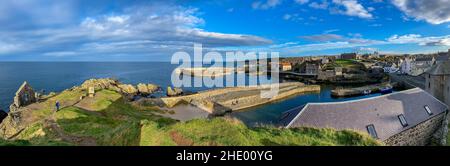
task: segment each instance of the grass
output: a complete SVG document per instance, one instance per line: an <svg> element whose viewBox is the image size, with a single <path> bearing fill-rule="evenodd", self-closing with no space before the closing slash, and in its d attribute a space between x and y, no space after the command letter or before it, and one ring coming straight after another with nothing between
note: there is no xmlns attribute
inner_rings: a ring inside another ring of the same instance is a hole
<svg viewBox="0 0 450 166"><path fill-rule="evenodd" d="M31 125L23 130L20 134L15 137L16 140L9 141L3 140L0 139L0 145L9 146L65 146L72 145L71 143L62 141L50 130L43 125L43 123L39 122Z"/></svg>
<svg viewBox="0 0 450 166"><path fill-rule="evenodd" d="M248 128L238 120L225 118L215 118L211 120L201 119L161 127L156 123L149 121L144 121L142 125L140 140L140 145L148 146L149 145L203 145L236 146L255 146L278 145L292 145L296 146L307 145L355 145L360 146L381 145L381 143L371 138L370 136L347 130L341 131L336 131L332 129L319 129L309 128L287 129L282 129L271 127Z"/></svg>
<svg viewBox="0 0 450 166"><path fill-rule="evenodd" d="M140 132L140 121L145 119L148 120L157 121L162 124L174 123L174 120L166 119L152 114L152 110L142 110L133 106L133 105L123 99L118 93L107 90L97 92L96 95L95 100L86 106L90 108L95 108L95 111L90 111L75 107L71 107L65 108L57 112L56 115L57 123L65 132L75 136L87 137L94 138L99 145L138 145L138 140Z"/></svg>
<svg viewBox="0 0 450 166"><path fill-rule="evenodd" d="M58 135L62 131L64 135L85 139L94 139L97 145L111 145L115 146L142 145L146 146L153 145L196 145L242 146L246 145L253 146L278 145L382 145L379 141L373 140L370 136L352 131L337 131L330 129L315 129L311 128L285 129L270 127L249 128L238 120L227 118L199 119L186 122L176 122L175 120L155 115L151 105L144 107L136 106L125 100L117 92L103 90L96 93L96 98L84 99L90 102L84 102L82 109L76 105L66 106L54 114L54 118L61 131L53 131L44 125L44 120L37 121L31 124L17 136L15 141L0 140L0 145L73 145L78 143L61 141ZM80 96L83 92L71 91L65 91L44 102L50 105L55 99L65 102L78 100L79 98L70 95ZM41 118L49 118L54 110L44 107L39 113L34 113ZM83 108L89 108L94 110L88 110Z"/></svg>
<svg viewBox="0 0 450 166"><path fill-rule="evenodd" d="M360 63L353 60L345 59L338 59L334 61L334 62L326 64L324 68L327 70L332 70L336 67L340 67L350 69L361 70L365 69L364 65Z"/></svg>

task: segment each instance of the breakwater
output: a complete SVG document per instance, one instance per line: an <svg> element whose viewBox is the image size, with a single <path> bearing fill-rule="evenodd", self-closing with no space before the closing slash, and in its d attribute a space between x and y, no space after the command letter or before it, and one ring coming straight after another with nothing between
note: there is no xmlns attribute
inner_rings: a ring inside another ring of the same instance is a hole
<svg viewBox="0 0 450 166"><path fill-rule="evenodd" d="M269 90L271 85L252 86L246 87L238 87L226 88L211 90L203 91L196 94L189 95L185 96L173 97L166 97L161 99L167 107L173 107L178 104L183 102L192 104L212 114L216 115L220 115L229 112L239 110L264 104L274 101L279 100L295 95L303 93L312 92L320 92L320 86L316 85L306 85L302 83L296 82L292 82L288 83L279 83L279 89L278 94L270 98L265 98L261 96L261 92Z"/></svg>

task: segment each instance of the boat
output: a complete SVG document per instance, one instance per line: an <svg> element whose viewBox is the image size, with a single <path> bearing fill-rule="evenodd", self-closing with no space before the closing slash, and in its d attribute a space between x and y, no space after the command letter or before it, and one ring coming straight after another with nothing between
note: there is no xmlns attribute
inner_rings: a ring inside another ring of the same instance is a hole
<svg viewBox="0 0 450 166"><path fill-rule="evenodd" d="M380 88L380 92L381 94L385 94L392 93L393 92L393 88L388 86L389 87L384 87Z"/></svg>
<svg viewBox="0 0 450 166"><path fill-rule="evenodd" d="M371 94L372 91L368 89L363 91L363 95L367 95Z"/></svg>

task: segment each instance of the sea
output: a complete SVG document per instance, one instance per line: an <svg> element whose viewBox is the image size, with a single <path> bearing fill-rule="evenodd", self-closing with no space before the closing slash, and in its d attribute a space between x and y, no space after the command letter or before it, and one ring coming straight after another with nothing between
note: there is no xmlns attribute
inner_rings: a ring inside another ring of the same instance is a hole
<svg viewBox="0 0 450 166"><path fill-rule="evenodd" d="M12 103L15 93L23 82L26 81L33 87L35 91L43 93L58 92L79 85L88 79L95 78L114 78L124 83L130 84L147 83L151 83L161 86L163 90L168 86L172 86L171 75L174 70L179 66L168 62L0 62L0 109L7 111L10 104ZM373 94L365 96L346 98L331 98L331 90L337 87L330 85L322 85L322 89L320 93L310 93L296 96L283 100L231 113L231 116L236 117L248 125L269 124L276 124L282 113L288 110L304 105L309 102L327 102L344 101L377 96L381 94ZM216 87L183 87L183 90L193 92L211 89Z"/></svg>

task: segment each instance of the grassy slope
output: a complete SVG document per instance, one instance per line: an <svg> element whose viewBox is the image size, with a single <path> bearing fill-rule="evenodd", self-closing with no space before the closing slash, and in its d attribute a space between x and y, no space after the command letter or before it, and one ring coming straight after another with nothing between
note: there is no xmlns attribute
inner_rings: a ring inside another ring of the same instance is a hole
<svg viewBox="0 0 450 166"><path fill-rule="evenodd" d="M381 145L378 141L373 140L369 136L360 134L352 131L337 131L330 129L316 129L310 128L288 129L282 129L270 127L252 128L248 128L238 120L225 118L215 118L211 120L202 119L194 120L184 123L179 123L172 125L161 127L157 123L149 121L143 121L140 145L219 145L242 146L254 146L277 145Z"/></svg>
<svg viewBox="0 0 450 166"><path fill-rule="evenodd" d="M379 142L372 139L369 136L350 131L335 131L331 129L313 129L309 128L295 129L281 129L270 127L252 128L248 128L239 121L233 119L223 118L215 118L211 120L201 119L183 123L151 114L154 111L159 111L146 108L136 107L123 100L120 95L112 91L104 90L96 93L96 97L87 102L83 101L83 108L89 108L90 111L74 106L69 106L59 111L53 116L58 126L65 135L73 136L79 138L85 138L94 139L97 145L379 145ZM0 145L75 145L78 143L63 141L56 132L44 124L44 121L38 121L28 126L21 134L17 136L18 141L8 141L0 140ZM76 99L71 95L80 95L82 92L72 92L68 91L56 96L48 101L48 110L51 110L51 103L55 100ZM39 116L45 117L52 116L52 111L44 111Z"/></svg>

